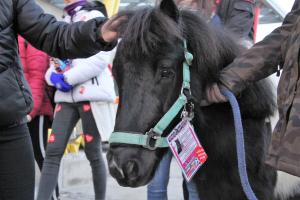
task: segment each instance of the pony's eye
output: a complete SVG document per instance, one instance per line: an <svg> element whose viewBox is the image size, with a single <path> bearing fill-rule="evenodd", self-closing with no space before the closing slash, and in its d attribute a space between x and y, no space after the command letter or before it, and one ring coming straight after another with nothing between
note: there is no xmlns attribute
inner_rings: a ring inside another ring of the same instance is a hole
<svg viewBox="0 0 300 200"><path fill-rule="evenodd" d="M169 70L165 69L164 69L162 70L161 71L161 78L168 78L172 76L173 74L173 72Z"/></svg>

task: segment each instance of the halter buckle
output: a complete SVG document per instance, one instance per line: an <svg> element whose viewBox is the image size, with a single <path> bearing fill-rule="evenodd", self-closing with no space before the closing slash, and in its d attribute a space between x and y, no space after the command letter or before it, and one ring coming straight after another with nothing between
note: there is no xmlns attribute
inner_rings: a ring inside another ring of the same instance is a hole
<svg viewBox="0 0 300 200"><path fill-rule="evenodd" d="M156 144L157 140L161 138L161 136L153 131L153 129L151 129L145 134L147 137L145 146L144 144L143 147L148 149L151 150L155 150L157 148Z"/></svg>

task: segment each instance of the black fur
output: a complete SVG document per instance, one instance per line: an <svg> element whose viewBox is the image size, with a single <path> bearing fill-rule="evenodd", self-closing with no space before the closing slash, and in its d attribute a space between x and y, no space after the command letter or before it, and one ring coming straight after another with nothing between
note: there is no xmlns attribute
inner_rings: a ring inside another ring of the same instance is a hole
<svg viewBox="0 0 300 200"><path fill-rule="evenodd" d="M289 198L289 200L300 200L300 195L296 195L296 196ZM278 200L280 200L279 198Z"/></svg>
<svg viewBox="0 0 300 200"><path fill-rule="evenodd" d="M148 8L120 13L120 15L129 16L129 20L122 28L122 39L115 58L113 72L119 87L120 97L120 103L116 120L115 131L139 132L144 133L154 126L175 101L180 92L182 81L183 39L187 39L188 49L195 56L191 69L191 84L192 92L195 103L195 117L193 121L197 134L209 157L207 161L196 175L194 180L197 184L200 198L206 200L241 200L246 199L242 189L238 175L234 128L231 108L228 103L211 105L207 107L201 107L199 103L204 97L204 92L205 87L217 81L220 70L229 64L242 50L229 35L210 26L196 14L188 11L179 11L179 18L159 8ZM275 107L274 96L267 81L261 81L250 86L239 95L239 101L241 108L245 133L248 173L251 184L259 200L272 200L274 187L276 180L276 172L263 163L270 139L271 133L265 122L265 118L273 114ZM122 144L113 144L110 149L108 155L111 173L121 185L135 187L148 183L153 175L156 167L165 150L159 149L154 152L138 146ZM164 133L165 135L180 121L179 116ZM169 76L164 77L163 70L168 72ZM118 167L112 166L113 161ZM122 173L117 169L122 169Z"/></svg>

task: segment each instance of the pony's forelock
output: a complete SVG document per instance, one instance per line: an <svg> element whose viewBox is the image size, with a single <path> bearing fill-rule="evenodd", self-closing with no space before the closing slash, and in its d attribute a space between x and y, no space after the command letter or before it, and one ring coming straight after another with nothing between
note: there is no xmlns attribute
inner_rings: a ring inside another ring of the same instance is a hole
<svg viewBox="0 0 300 200"><path fill-rule="evenodd" d="M130 19L121 28L121 37L123 41L124 39L123 46L124 49L129 49L131 50L126 52L127 55L134 58L139 58L145 56L150 55L164 44L173 44L175 39L181 40L183 39L182 34L181 26L178 26L178 24L168 16L161 12L158 7L146 7L136 10L129 10L120 12L117 16L126 16Z"/></svg>
<svg viewBox="0 0 300 200"><path fill-rule="evenodd" d="M155 52L159 51L162 46L167 46L176 48L175 44L179 45L178 41L187 40L189 49L194 55L194 62L195 66L199 67L204 74L213 74L215 75L218 70L216 66L224 65L223 63L219 63L221 57L220 52L224 52L219 45L219 40L216 40L215 34L202 17L197 13L185 10L180 10L178 23L166 14L158 7L146 7L142 8L139 8L135 10L129 10L123 11L118 14L118 17L126 16L129 20L120 27L120 34L123 41L120 45L120 49L122 49L122 54L128 57L136 60L145 57L155 55ZM209 69L205 66L210 66Z"/></svg>

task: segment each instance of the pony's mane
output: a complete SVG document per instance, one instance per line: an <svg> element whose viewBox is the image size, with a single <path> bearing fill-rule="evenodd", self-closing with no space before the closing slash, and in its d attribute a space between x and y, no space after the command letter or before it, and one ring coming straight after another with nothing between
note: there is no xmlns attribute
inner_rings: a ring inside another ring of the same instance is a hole
<svg viewBox="0 0 300 200"><path fill-rule="evenodd" d="M177 24L167 16L161 12L160 12L158 8L150 7L139 8L141 9L123 11L118 14L118 16L125 16L130 19L121 27L121 34L122 40L126 41L124 45L124 49L130 49L130 51L127 51L128 56L136 58L141 58L141 56L149 55L158 49L162 43L171 43L170 38L174 36L179 39L182 39L181 31ZM164 33L163 35L160 33Z"/></svg>
<svg viewBox="0 0 300 200"><path fill-rule="evenodd" d="M130 10L119 12L118 17L124 16L128 18L127 22L121 25L120 30L122 41L118 47L122 54L132 59L139 60L146 56L152 57L157 51L168 50L162 48L167 46L176 48L174 42L179 42L186 39L189 51L193 53L194 57L192 66L197 68L199 79L203 81L203 87L219 80L219 74L220 70L230 64L237 55L241 52L243 48L237 44L225 30L212 27L195 12L185 10L181 10L177 22L161 11L159 7L145 7L135 10ZM273 95L267 82L253 85L252 89L247 89L240 103L244 114L256 117L264 117L273 113L275 106ZM258 101L256 98L262 98ZM252 104L256 101L256 105Z"/></svg>
<svg viewBox="0 0 300 200"><path fill-rule="evenodd" d="M120 27L122 40L124 40L121 48L126 50L124 53L129 57L136 59L139 59L145 56L153 55L153 52L160 50L163 46L174 45L174 41L180 41L187 40L188 48L194 55L193 66L197 66L202 73L216 80L219 70L229 64L237 54L239 50L239 48L231 38L226 34L222 34L222 30L212 27L203 19L199 13L185 10L180 10L180 16L177 22L162 12L159 7L145 7L140 9L123 11L118 14L119 17L124 16L130 19Z"/></svg>

